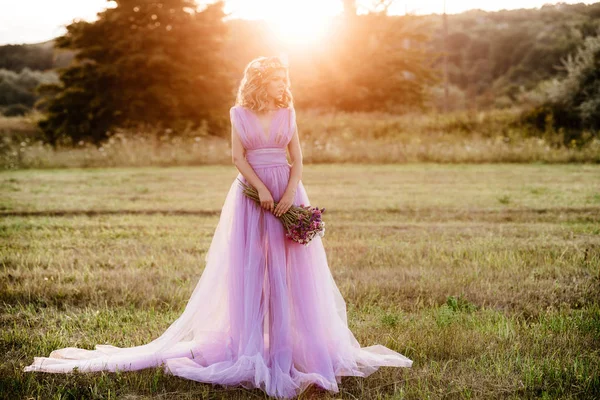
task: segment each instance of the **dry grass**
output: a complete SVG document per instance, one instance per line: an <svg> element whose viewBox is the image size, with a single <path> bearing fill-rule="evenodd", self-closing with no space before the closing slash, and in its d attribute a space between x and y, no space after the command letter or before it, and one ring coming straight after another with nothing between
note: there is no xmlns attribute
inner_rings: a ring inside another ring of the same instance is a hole
<svg viewBox="0 0 600 400"><path fill-rule="evenodd" d="M323 113L313 110L298 110L298 122L305 163L368 163L372 164L428 162L445 163L507 163L538 162L547 163L600 162L600 140L596 139L582 147L568 147L536 137L525 137L523 133L509 127L519 110L498 110L478 113L458 112L444 115L436 114L410 114L401 116L378 113ZM33 125L40 115L16 118L0 118L0 169L43 168L161 166L188 166L214 164L230 164L229 132L223 132L223 138L207 136L205 130L189 131L179 137L154 129L131 132L119 132L100 148L82 142L74 147L60 146L55 150L40 141Z"/></svg>
<svg viewBox="0 0 600 400"><path fill-rule="evenodd" d="M327 232L324 241L333 275L348 305L349 324L362 346L381 343L415 360L412 369L383 368L367 379L344 377L338 396L313 389L302 399L435 399L506 398L591 399L600 397L600 186L600 165L440 165L434 164L372 165L306 165L303 179L312 203L326 208ZM180 314L200 274L224 197L237 172L232 166L208 166L192 168L29 170L5 172L0 175L0 325L0 398L247 399L264 397L260 391L217 387L163 375L161 368L134 372L63 375L22 373L23 366L57 348L71 346L91 348L99 342L128 347L145 343L160 335Z"/></svg>

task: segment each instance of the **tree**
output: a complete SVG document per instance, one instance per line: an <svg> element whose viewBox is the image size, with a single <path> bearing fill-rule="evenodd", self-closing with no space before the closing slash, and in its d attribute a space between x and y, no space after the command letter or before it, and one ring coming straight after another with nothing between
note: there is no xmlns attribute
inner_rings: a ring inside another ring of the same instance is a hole
<svg viewBox="0 0 600 400"><path fill-rule="evenodd" d="M297 97L298 103L313 107L351 111L370 111L379 110L396 111L422 107L425 103L427 86L437 81L436 73L430 65L431 55L427 53L425 48L426 36L415 32L411 27L411 17L392 17L378 13L370 14L338 19L337 24L331 30L331 36L322 42L322 46L314 51L314 57L304 62L308 63L302 69L309 71L303 78L301 95Z"/></svg>
<svg viewBox="0 0 600 400"><path fill-rule="evenodd" d="M20 45L6 45L0 46L0 69L6 69L18 73L25 68L32 70L47 70L52 68L53 64L53 51L52 47L45 44L24 44Z"/></svg>
<svg viewBox="0 0 600 400"><path fill-rule="evenodd" d="M600 130L600 36L591 36L586 38L583 45L578 49L574 55L570 55L562 62L567 73L566 77L560 80L555 79L549 88L548 93L549 103L557 107L570 110L578 116L581 128Z"/></svg>
<svg viewBox="0 0 600 400"><path fill-rule="evenodd" d="M57 48L76 50L74 62L68 67L59 69L61 84L43 85L38 90L44 97L40 103L48 112L47 117L40 122L40 126L53 146L61 137L67 137L74 143L80 140L90 140L97 144L106 139L113 127L132 127L142 123L174 128L180 121L190 121L195 125L207 122L210 130L217 130L222 115L227 115L227 102L231 95L231 89L227 74L226 64L222 58L221 47L227 33L224 21L223 1L208 5L204 10L198 11L193 0L116 0L116 8L110 8L98 14L99 18L94 22L78 21L67 26L67 33L56 40Z"/></svg>
<svg viewBox="0 0 600 400"><path fill-rule="evenodd" d="M524 114L524 121L541 129L561 132L565 145L574 142L582 145L586 140L598 135L600 128L600 36L590 36L585 39L584 43L575 53L562 60L563 66L567 75L561 79L553 78L545 89L545 99L542 105Z"/></svg>

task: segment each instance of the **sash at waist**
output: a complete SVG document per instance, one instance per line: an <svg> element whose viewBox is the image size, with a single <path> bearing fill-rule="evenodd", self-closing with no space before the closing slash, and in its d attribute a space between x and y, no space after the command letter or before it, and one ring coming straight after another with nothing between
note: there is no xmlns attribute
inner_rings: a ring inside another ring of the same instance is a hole
<svg viewBox="0 0 600 400"><path fill-rule="evenodd" d="M285 148L261 148L257 149L250 149L246 150L246 160L254 167L271 167L285 165L289 165L287 161Z"/></svg>

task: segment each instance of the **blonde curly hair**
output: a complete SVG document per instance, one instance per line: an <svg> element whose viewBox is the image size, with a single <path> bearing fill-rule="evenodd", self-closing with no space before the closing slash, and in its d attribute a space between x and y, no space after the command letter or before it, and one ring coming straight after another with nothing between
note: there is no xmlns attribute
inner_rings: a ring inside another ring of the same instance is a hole
<svg viewBox="0 0 600 400"><path fill-rule="evenodd" d="M284 70L286 75L286 87L281 98L275 100L277 108L284 108L293 107L293 98L290 89L289 71L287 64L278 56L268 57L260 56L249 62L245 68L243 77L237 92L236 104L249 109L255 112L261 112L267 109L269 103L266 88L266 84L274 72L278 70Z"/></svg>

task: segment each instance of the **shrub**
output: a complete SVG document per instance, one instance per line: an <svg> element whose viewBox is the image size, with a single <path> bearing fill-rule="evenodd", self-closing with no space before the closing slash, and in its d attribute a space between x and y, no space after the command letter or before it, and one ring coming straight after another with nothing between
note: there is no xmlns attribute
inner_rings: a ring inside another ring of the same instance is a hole
<svg viewBox="0 0 600 400"><path fill-rule="evenodd" d="M563 79L554 79L545 87L545 97L542 104L527 111L522 115L521 120L525 125L529 125L546 135L559 134L564 145L582 145L597 136L600 128L600 37L588 37L574 55L570 55L562 62L567 73Z"/></svg>
<svg viewBox="0 0 600 400"><path fill-rule="evenodd" d="M30 111L30 108L22 104L14 104L7 107L3 110L3 115L9 117L18 116L22 116L26 114Z"/></svg>

